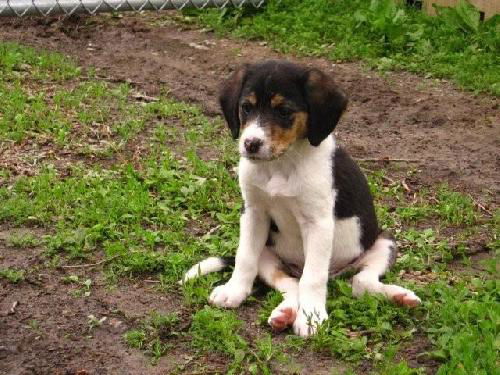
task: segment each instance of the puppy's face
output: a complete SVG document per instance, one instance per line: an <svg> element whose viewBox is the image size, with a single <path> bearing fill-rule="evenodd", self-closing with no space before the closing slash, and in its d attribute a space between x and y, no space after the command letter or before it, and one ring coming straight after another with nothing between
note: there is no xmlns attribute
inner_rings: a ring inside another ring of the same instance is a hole
<svg viewBox="0 0 500 375"><path fill-rule="evenodd" d="M241 156L253 160L271 160L281 157L295 142L307 138L312 145L316 146L332 132L346 105L347 101L330 78L318 70L310 69L283 61L268 61L263 63L245 66L236 71L225 83L220 98L223 113L235 139L240 135L239 150Z"/></svg>
<svg viewBox="0 0 500 375"><path fill-rule="evenodd" d="M270 89L263 87L261 80L252 80L246 84L241 96L239 106L240 131L239 150L241 156L254 160L271 160L279 157L287 151L297 140L305 138L307 129L307 106L299 92L292 87L287 88L276 85Z"/></svg>

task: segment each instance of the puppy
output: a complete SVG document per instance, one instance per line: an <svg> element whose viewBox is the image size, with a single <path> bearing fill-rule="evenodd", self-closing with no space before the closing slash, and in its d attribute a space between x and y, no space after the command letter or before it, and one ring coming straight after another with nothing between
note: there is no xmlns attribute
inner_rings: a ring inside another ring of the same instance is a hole
<svg viewBox="0 0 500 375"><path fill-rule="evenodd" d="M347 98L330 76L317 69L305 67L283 61L266 61L261 63L239 67L224 83L220 96L220 102L224 116L235 140L239 137L239 181L244 202L244 211L241 216L239 245L234 262L234 270L229 281L213 290L209 299L216 306L234 308L239 306L251 292L256 276L283 294L283 300L270 315L268 322L276 332L292 325L294 332L302 337L314 334L321 323L328 317L325 305L328 279L350 268L361 270L352 280L353 295L359 296L365 293L378 293L403 306L417 306L421 301L413 292L399 286L383 284L378 280L395 260L396 243L382 233L378 225L372 198L366 179L356 164L343 149L337 146L332 133L347 105ZM186 273L183 282L200 275L220 270L229 265L231 259L211 257L197 264Z"/></svg>

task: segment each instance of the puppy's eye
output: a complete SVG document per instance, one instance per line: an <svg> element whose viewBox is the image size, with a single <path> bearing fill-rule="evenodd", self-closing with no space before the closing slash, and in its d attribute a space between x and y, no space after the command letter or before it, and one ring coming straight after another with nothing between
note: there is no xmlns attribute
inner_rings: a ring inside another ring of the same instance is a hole
<svg viewBox="0 0 500 375"><path fill-rule="evenodd" d="M290 117L290 116L293 112L290 108L281 106L282 107L278 107L276 110L279 116L286 119L286 118Z"/></svg>
<svg viewBox="0 0 500 375"><path fill-rule="evenodd" d="M243 114L248 115L251 111L253 109L253 105L251 103L247 102L246 102L242 104L241 109Z"/></svg>

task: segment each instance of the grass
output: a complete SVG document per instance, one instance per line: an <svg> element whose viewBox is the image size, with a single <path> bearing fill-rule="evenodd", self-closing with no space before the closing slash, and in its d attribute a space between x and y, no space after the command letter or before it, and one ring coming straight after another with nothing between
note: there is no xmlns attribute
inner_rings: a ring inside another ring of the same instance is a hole
<svg viewBox="0 0 500 375"><path fill-rule="evenodd" d="M143 128L146 121L151 121L155 114L136 100L130 87L125 84L113 86L103 82L82 77L80 69L71 61L62 55L55 53L37 53L29 48L23 48L13 43L0 43L0 105L2 109L0 120L0 141L12 141L18 143L35 139L52 144L55 149L65 149L80 155L109 155L124 147L129 139Z"/></svg>
<svg viewBox="0 0 500 375"><path fill-rule="evenodd" d="M0 279L4 279L12 283L16 284L24 280L25 272L26 271L12 268L0 268Z"/></svg>
<svg viewBox="0 0 500 375"><path fill-rule="evenodd" d="M430 355L446 362L438 369L438 374L493 374L498 373L498 343L500 308L498 302L500 295L497 280L484 280L480 278L474 278L467 280L463 280L451 288L443 283L439 283L430 286L430 293L435 294L440 303L439 308L430 310L430 319L435 323L427 329L436 348Z"/></svg>
<svg viewBox="0 0 500 375"><path fill-rule="evenodd" d="M500 45L500 17L496 16L485 22L479 22L479 12L465 2L455 9L438 9L439 17L431 17L416 9L397 4L392 0L271 0L261 9L248 8L219 11L185 11L185 21L196 21L208 26L220 33L230 34L247 39L265 40L274 48L282 52L302 55L323 56L335 61L363 60L370 66L381 71L402 69L432 77L450 79L466 89L500 95L500 72L498 68Z"/></svg>
<svg viewBox="0 0 500 375"><path fill-rule="evenodd" d="M18 248L30 248L38 246L41 244L41 240L36 236L30 233L12 233L6 240L7 245L11 247Z"/></svg>
<svg viewBox="0 0 500 375"><path fill-rule="evenodd" d="M174 313L168 314L163 314L152 312L149 318L143 321L138 329L129 330L125 333L124 338L128 346L134 348L144 351L146 355L150 356L153 364L155 364L167 351L172 345L170 344L166 344L165 341L179 335L175 328L179 320L178 316Z"/></svg>
<svg viewBox="0 0 500 375"><path fill-rule="evenodd" d="M36 100L23 102L24 113L30 113L42 102L48 111L66 110L60 113L63 120L71 119L66 147L69 152L80 147L78 129L99 122L99 128L113 129L114 139L128 138L133 142L147 137L147 144L139 160L133 160L122 147L113 152L122 156L104 163L88 154L81 155L83 164L74 163L64 170L47 161L31 176L16 177L4 172L0 189L0 224L43 227L46 234L40 244L33 238L10 237L10 244L17 247L42 246L50 263L89 263L106 260L102 267L109 283L120 283L123 278L152 279L159 282L158 294L166 291L176 298L178 312L166 314L155 312L135 323L123 338L126 344L143 352L155 363L176 346L198 359L209 355L219 355L227 373L271 374L298 352L310 357L314 351L327 358L341 360L350 374L363 362L369 363L375 374L420 374L425 368L412 369L404 359L404 348L412 343L417 334L429 341L432 351L419 355L440 361L439 374L494 373L498 354L498 286L494 278L495 267L492 263L485 271L471 275L450 274L450 262L468 262L467 238L480 235L486 227L489 246L498 250L498 211L492 219L479 211L470 196L455 192L448 186L440 184L408 196L400 182L387 183L382 170L369 173L369 182L377 201L382 226L392 230L400 245L401 256L385 280L413 288L422 298L424 305L414 310L405 310L375 296L366 296L358 300L352 297L347 276L330 282L328 303L329 319L315 338L304 340L293 336L272 338L265 323L268 314L282 299L277 292L270 292L264 297L252 297L249 303L260 307L255 318L265 334L257 334L251 321L239 317L237 313L206 306L208 294L214 285L228 278L223 274L212 274L179 288L176 282L193 263L209 255L234 254L238 240L238 220L241 204L236 177L231 170L236 163L236 155L229 137L221 137L222 120L206 118L199 108L162 95L156 103L136 103L129 87L105 84L92 78L81 81L81 72L60 55L45 58L51 64L33 58L33 51L18 45L7 45L4 50L19 51L18 67L28 60L33 69L20 76L2 59L3 82L26 93L32 85L44 87L49 81L53 91L40 91ZM12 128L12 118L0 132L0 137L14 141L18 139L44 143L47 133L57 149L57 134L30 119L24 127ZM60 282L76 286L75 297L91 297L96 286L88 275L70 275ZM23 271L6 268L1 270L0 277L16 283L23 279ZM89 317L89 328L98 329L102 320ZM217 160L207 157L205 151L216 148L219 152ZM104 109L110 104L120 114L110 117ZM125 116L125 130L120 134L118 116ZM65 92L59 98L53 92Z"/></svg>
<svg viewBox="0 0 500 375"><path fill-rule="evenodd" d="M285 362L290 360L282 352L279 345L274 344L271 339L270 335L266 335L254 342L253 345L247 342L240 334L242 330L242 321L238 318L234 312L221 310L216 308L206 307L204 309L197 311L193 317L193 321L190 328L191 344L195 349L205 352L217 352L229 355L232 359L227 373L235 374L244 372L245 370L252 374L272 374L271 361Z"/></svg>

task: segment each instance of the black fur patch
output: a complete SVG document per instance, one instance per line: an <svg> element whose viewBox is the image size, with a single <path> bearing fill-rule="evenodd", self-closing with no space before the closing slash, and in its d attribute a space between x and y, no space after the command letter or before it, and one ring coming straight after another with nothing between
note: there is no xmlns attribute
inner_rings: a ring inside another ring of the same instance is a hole
<svg viewBox="0 0 500 375"><path fill-rule="evenodd" d="M229 128L234 139L238 138L240 130L239 109L239 102L242 88L244 84L247 74L247 65L243 65L232 74L223 84L220 91L219 100L220 105Z"/></svg>
<svg viewBox="0 0 500 375"><path fill-rule="evenodd" d="M279 231L278 227L273 219L271 219L271 223L269 226L269 234L267 235L266 246L274 246L275 244L273 238L273 233L278 233Z"/></svg>
<svg viewBox="0 0 500 375"><path fill-rule="evenodd" d="M279 232L278 226L277 225L274 220L271 219L270 227L270 231L275 232Z"/></svg>
<svg viewBox="0 0 500 375"><path fill-rule="evenodd" d="M276 233L280 231L279 230L274 220L271 219L270 228L268 236L266 242L266 246L274 246L275 244L275 243L272 237L272 233Z"/></svg>
<svg viewBox="0 0 500 375"><path fill-rule="evenodd" d="M352 158L342 148L338 147L335 151L333 158L333 169L334 187L337 191L335 207L335 216L340 219L347 218L355 216L359 218L361 229L361 237L360 241L364 250L369 249L373 244L381 232L379 228L373 203L373 199L366 179L362 172Z"/></svg>
<svg viewBox="0 0 500 375"><path fill-rule="evenodd" d="M312 69L307 74L307 80L305 86L306 99L308 103L309 113L308 132L307 136L311 145L318 146L328 135L332 133L345 109L346 109L348 100L332 79L331 77L316 69Z"/></svg>
<svg viewBox="0 0 500 375"><path fill-rule="evenodd" d="M271 247L275 245L275 242L272 237L271 234L269 234L266 240L265 246Z"/></svg>
<svg viewBox="0 0 500 375"><path fill-rule="evenodd" d="M224 264L225 267L234 267L235 263L235 257L227 256L223 257L220 257L220 258Z"/></svg>

